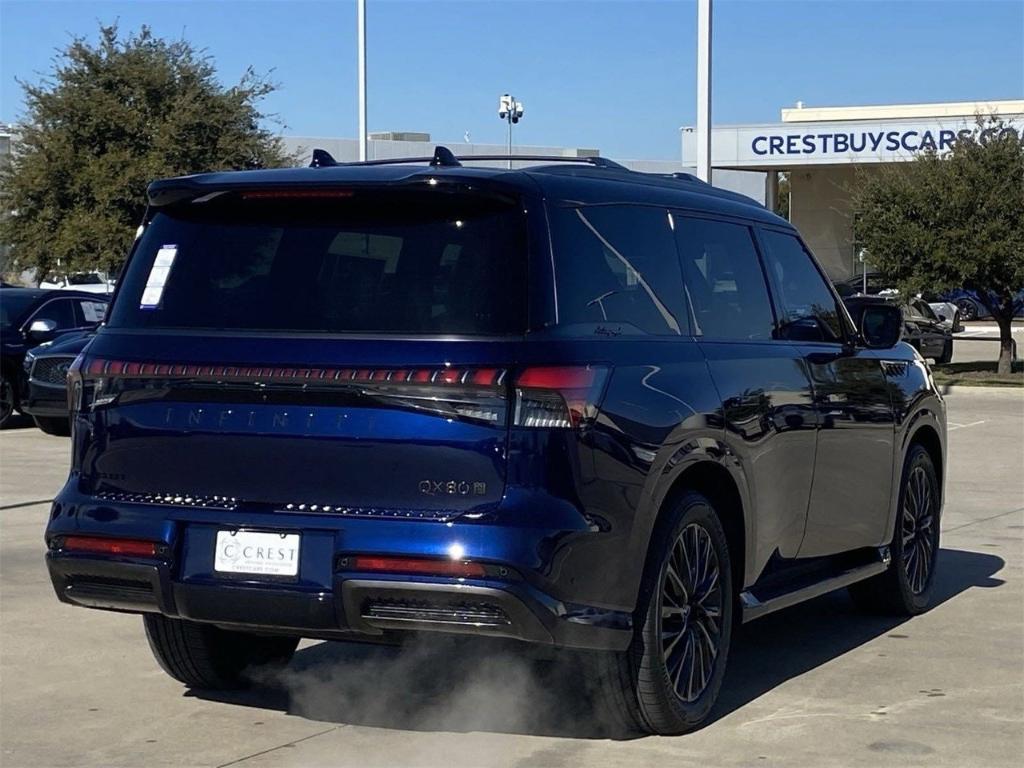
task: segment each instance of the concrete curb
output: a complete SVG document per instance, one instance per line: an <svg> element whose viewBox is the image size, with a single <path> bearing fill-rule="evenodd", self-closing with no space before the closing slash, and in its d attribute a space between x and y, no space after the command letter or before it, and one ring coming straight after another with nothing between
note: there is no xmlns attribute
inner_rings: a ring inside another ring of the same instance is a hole
<svg viewBox="0 0 1024 768"><path fill-rule="evenodd" d="M1024 386L994 386L978 385L956 384L936 384L937 387L944 397L953 394L958 396L964 394L976 395L1004 396L1014 395L1024 398Z"/></svg>

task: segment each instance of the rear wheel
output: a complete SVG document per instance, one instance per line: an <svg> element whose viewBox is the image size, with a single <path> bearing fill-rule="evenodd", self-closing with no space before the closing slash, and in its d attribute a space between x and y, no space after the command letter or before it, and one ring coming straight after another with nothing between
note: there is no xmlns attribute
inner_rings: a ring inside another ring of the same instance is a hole
<svg viewBox="0 0 1024 768"><path fill-rule="evenodd" d="M166 673L189 687L212 689L228 689L242 687L246 681L245 672L257 666L284 666L291 658L298 643L298 638L271 636L224 630L212 625L168 618L158 614L145 614L144 619L146 635L155 658Z"/></svg>
<svg viewBox="0 0 1024 768"><path fill-rule="evenodd" d="M941 501L938 478L930 456L923 446L916 444L910 448L904 467L896 525L890 549L892 561L888 571L853 585L849 589L851 596L859 606L872 612L902 615L916 615L930 608L939 544L939 532Z"/></svg>
<svg viewBox="0 0 1024 768"><path fill-rule="evenodd" d="M969 321L977 319L978 313L977 305L972 301L968 299L959 299L956 303L963 319Z"/></svg>
<svg viewBox="0 0 1024 768"><path fill-rule="evenodd" d="M46 434L66 437L71 435L71 429L69 419L60 417L32 417L37 427Z"/></svg>
<svg viewBox="0 0 1024 768"><path fill-rule="evenodd" d="M634 619L635 633L630 649L622 653L601 655L601 686L608 705L621 724L663 735L681 734L699 727L708 717L718 695L727 662L733 613L733 596L728 545L720 520L710 502L700 494L689 492L678 503L650 550Z"/></svg>

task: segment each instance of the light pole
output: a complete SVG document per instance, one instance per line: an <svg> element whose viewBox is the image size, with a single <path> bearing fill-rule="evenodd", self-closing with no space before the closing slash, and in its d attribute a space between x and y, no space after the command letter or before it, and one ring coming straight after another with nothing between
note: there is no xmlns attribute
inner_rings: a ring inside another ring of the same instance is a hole
<svg viewBox="0 0 1024 768"><path fill-rule="evenodd" d="M503 94L499 99L499 108L498 112L499 118L507 121L508 127L508 136L507 140L509 160L508 161L508 169L512 169L512 128L513 124L518 123L523 114L523 105L512 96L508 94Z"/></svg>
<svg viewBox="0 0 1024 768"><path fill-rule="evenodd" d="M711 91L712 29L712 0L698 0L697 47L697 121L696 175L706 183L711 183Z"/></svg>
<svg viewBox="0 0 1024 768"><path fill-rule="evenodd" d="M366 67L366 0L358 0L357 5L358 97L359 147L359 161L366 161L368 157L367 110Z"/></svg>

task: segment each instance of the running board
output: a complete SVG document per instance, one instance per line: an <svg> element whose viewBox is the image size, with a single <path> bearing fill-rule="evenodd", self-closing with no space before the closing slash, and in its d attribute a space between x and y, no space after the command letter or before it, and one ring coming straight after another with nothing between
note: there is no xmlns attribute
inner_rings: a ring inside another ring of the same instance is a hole
<svg viewBox="0 0 1024 768"><path fill-rule="evenodd" d="M788 591L758 596L751 590L745 590L739 594L742 610L742 623L746 623L760 617L836 590L883 572L888 569L891 561L889 547L880 547L878 551L878 560L835 573L817 582Z"/></svg>

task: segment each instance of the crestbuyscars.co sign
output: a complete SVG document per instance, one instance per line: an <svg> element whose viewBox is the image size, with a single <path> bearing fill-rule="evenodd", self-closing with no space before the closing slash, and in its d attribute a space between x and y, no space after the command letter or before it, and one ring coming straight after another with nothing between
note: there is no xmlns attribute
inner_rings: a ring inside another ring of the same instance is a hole
<svg viewBox="0 0 1024 768"><path fill-rule="evenodd" d="M712 139L712 164L718 167L776 165L790 166L803 164L888 162L908 160L921 151L930 150L941 152L949 150L960 136L970 134L974 128L974 121L958 118L954 120L809 123L714 128ZM982 135L983 141L1001 131L1024 135L1024 115L1005 121L1003 128L987 128ZM684 133L683 142L684 158L695 158L695 138L693 133Z"/></svg>

